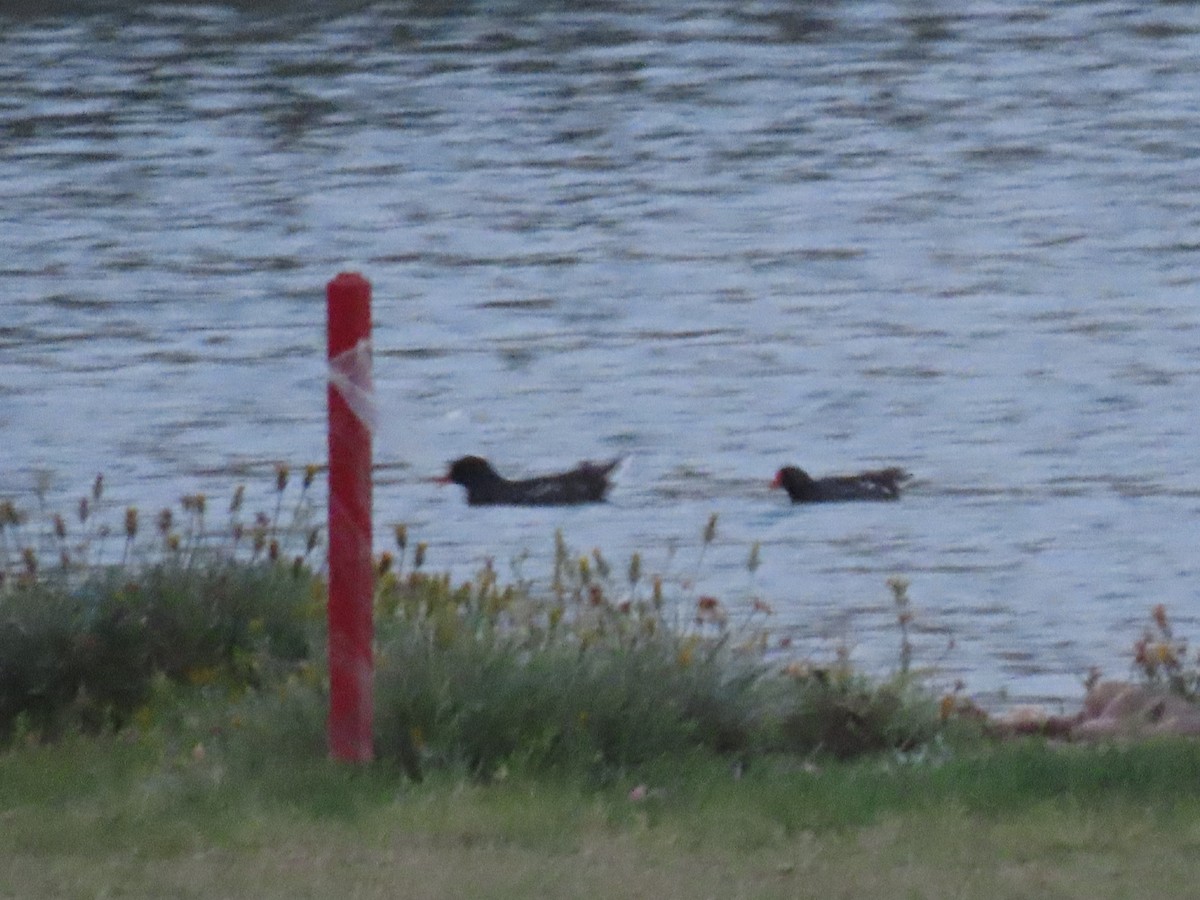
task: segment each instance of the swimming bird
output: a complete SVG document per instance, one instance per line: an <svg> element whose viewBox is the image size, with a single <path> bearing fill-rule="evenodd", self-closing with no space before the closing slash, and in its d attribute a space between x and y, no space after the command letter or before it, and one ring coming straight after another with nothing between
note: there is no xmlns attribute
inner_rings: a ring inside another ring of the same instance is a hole
<svg viewBox="0 0 1200 900"><path fill-rule="evenodd" d="M800 468L788 465L778 470L771 487L782 487L788 494L793 503L809 503L855 501L893 501L899 499L902 484L911 478L910 474L898 467L892 467L849 475L830 476L814 479Z"/></svg>
<svg viewBox="0 0 1200 900"><path fill-rule="evenodd" d="M573 469L561 473L511 481L499 475L487 460L479 456L469 455L454 460L450 465L446 475L435 480L443 484L456 483L466 488L468 505L571 505L602 502L611 485L610 476L621 462L620 458L601 463L583 462Z"/></svg>

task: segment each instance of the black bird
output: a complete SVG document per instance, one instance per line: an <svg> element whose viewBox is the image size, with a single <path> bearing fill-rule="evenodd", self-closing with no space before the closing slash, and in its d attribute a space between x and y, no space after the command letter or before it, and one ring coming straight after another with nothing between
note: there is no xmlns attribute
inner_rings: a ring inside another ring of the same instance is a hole
<svg viewBox="0 0 1200 900"><path fill-rule="evenodd" d="M582 462L575 468L562 473L520 480L509 480L498 474L487 460L478 456L468 455L452 462L446 475L435 480L442 484L456 483L466 488L468 505L571 505L602 502L610 486L609 477L621 462L620 458L604 463Z"/></svg>
<svg viewBox="0 0 1200 900"><path fill-rule="evenodd" d="M898 467L892 467L849 475L830 476L814 479L803 470L794 466L785 466L778 471L771 486L785 488L793 503L809 503L855 501L893 501L899 499L902 484L911 478L910 474Z"/></svg>

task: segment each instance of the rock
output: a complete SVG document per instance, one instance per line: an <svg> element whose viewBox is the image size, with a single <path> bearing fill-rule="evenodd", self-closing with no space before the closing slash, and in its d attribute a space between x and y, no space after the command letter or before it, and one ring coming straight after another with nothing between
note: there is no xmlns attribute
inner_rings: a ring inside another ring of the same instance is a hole
<svg viewBox="0 0 1200 900"><path fill-rule="evenodd" d="M1092 740L1120 737L1132 738L1170 735L1187 736L1200 736L1200 704L1189 700L1164 688L1113 681L1105 681L1092 686L1085 698L1083 708L1071 732L1072 739Z"/></svg>

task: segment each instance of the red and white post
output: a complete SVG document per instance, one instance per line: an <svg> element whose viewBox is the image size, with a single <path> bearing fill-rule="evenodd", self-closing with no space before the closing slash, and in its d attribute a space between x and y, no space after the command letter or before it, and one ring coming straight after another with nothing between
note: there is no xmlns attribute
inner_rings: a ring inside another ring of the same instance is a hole
<svg viewBox="0 0 1200 900"><path fill-rule="evenodd" d="M346 762L364 762L373 759L373 643L372 462L373 396L370 347L371 326L370 283L357 273L341 273L327 284L328 352L330 371L328 391L329 498L328 503L329 570L328 633L330 692L328 735L331 756Z"/></svg>

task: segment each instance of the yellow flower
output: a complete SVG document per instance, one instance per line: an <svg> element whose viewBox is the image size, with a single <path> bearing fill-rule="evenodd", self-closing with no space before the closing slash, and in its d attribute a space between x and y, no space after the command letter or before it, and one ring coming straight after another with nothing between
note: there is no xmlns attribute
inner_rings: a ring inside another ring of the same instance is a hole
<svg viewBox="0 0 1200 900"><path fill-rule="evenodd" d="M950 694L945 694L941 699L939 705L939 713L941 720L945 721L949 719L953 712L955 707L955 700L954 696Z"/></svg>
<svg viewBox="0 0 1200 900"><path fill-rule="evenodd" d="M631 557L629 566L628 579L631 585L636 585L641 576L642 564L640 553L635 552Z"/></svg>
<svg viewBox="0 0 1200 900"><path fill-rule="evenodd" d="M803 662L794 660L788 663L784 670L784 674L796 680L803 680L809 677L811 673L811 669L809 665Z"/></svg>
<svg viewBox="0 0 1200 900"><path fill-rule="evenodd" d="M217 678L217 670L213 667L195 667L186 671L185 676L189 684L196 686L201 686L212 684Z"/></svg>
<svg viewBox="0 0 1200 900"><path fill-rule="evenodd" d="M677 656L677 662L681 668L686 668L690 666L694 658L695 642L690 639L681 647Z"/></svg>

